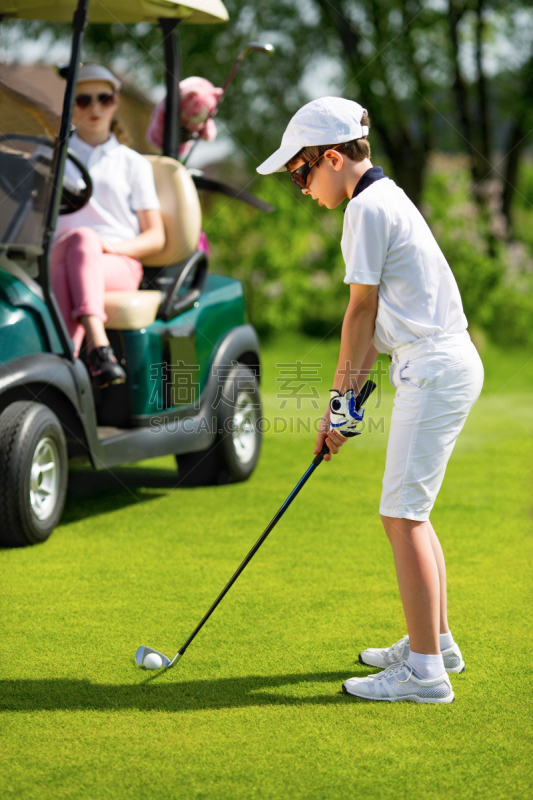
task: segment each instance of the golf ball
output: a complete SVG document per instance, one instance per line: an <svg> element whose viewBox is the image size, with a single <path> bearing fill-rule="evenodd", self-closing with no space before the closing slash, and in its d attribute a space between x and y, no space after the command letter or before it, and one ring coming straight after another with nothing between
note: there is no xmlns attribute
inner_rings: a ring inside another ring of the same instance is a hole
<svg viewBox="0 0 533 800"><path fill-rule="evenodd" d="M155 653L149 653L145 658L143 662L144 667L147 669L153 670L161 668L162 664L162 660L161 656Z"/></svg>

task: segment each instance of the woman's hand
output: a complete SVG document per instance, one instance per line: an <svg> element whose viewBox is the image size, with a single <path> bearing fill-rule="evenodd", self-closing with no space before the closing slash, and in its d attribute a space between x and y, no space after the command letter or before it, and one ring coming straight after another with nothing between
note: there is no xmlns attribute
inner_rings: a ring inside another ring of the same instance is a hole
<svg viewBox="0 0 533 800"><path fill-rule="evenodd" d="M162 217L159 210L141 210L137 212L141 233L133 239L112 243L102 240L103 251L106 253L117 254L135 258L140 260L146 256L154 254L160 251L164 248L166 239Z"/></svg>
<svg viewBox="0 0 533 800"><path fill-rule="evenodd" d="M339 449L348 439L336 431L330 431L330 407L329 403L326 411L320 423L315 447L313 452L315 455L320 452L325 442L331 452L323 457L327 461L331 460L331 455L339 453Z"/></svg>
<svg viewBox="0 0 533 800"><path fill-rule="evenodd" d="M108 242L103 239L101 239L103 253L116 254L124 254L120 252L120 247L124 242L112 243Z"/></svg>

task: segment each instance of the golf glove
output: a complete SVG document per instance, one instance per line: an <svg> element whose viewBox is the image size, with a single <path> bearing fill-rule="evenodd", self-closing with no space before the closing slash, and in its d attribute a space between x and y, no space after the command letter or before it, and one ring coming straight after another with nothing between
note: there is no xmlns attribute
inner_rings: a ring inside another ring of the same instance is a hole
<svg viewBox="0 0 533 800"><path fill-rule="evenodd" d="M330 429L335 430L345 437L349 438L360 434L362 432L356 430L357 424L363 420L364 414L364 409L356 410L354 392L350 389L343 396L339 391L331 389L330 394Z"/></svg>

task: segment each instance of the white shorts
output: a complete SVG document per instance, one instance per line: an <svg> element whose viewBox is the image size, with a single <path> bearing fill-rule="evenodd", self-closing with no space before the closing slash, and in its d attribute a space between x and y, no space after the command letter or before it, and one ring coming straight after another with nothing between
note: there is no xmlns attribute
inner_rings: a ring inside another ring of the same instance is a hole
<svg viewBox="0 0 533 800"><path fill-rule="evenodd" d="M389 369L391 383L396 389L389 436L380 513L386 516L423 521L428 520L443 480L447 464L458 436L472 407L478 398L482 388L484 373L481 359L467 332L430 337L397 348L392 355L392 362Z"/></svg>

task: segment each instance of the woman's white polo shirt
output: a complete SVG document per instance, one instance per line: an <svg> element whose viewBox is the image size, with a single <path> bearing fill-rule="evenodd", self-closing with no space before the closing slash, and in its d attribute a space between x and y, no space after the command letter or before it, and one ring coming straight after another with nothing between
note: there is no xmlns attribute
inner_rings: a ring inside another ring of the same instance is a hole
<svg viewBox="0 0 533 800"><path fill-rule="evenodd" d="M56 240L73 230L86 226L96 231L103 240L112 243L135 238L141 232L136 212L142 210L159 209L160 205L157 197L151 164L142 155L118 142L114 134L104 143L93 148L74 133L70 139L69 146L87 168L93 181L93 192L89 203L77 212L59 217L55 236ZM75 170L75 181L79 176L79 171ZM74 167L69 170L74 175Z"/></svg>

